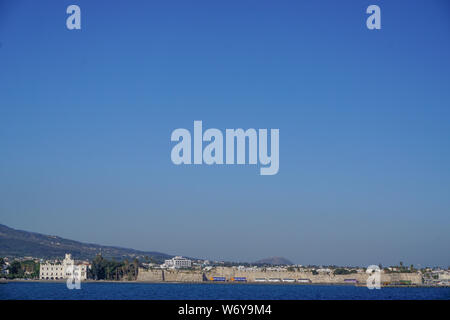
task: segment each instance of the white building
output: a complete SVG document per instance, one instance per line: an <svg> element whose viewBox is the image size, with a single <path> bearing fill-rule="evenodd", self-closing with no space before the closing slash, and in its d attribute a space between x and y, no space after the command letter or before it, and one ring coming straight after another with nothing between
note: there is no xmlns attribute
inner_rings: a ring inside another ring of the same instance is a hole
<svg viewBox="0 0 450 320"><path fill-rule="evenodd" d="M6 262L5 263L0 269L0 274L3 275L8 275L9 273L8 266L9 268L9 264L10 263Z"/></svg>
<svg viewBox="0 0 450 320"><path fill-rule="evenodd" d="M327 274L328 272L328 274L333 272L334 271L328 268L320 268L316 270L318 273Z"/></svg>
<svg viewBox="0 0 450 320"><path fill-rule="evenodd" d="M79 265L75 265L73 260L70 254L65 254L65 258L62 262L50 263L49 262L40 265L40 274L39 278L42 280L58 280L70 278L74 276L79 276L81 280L87 280L87 271L88 265L84 264Z"/></svg>
<svg viewBox="0 0 450 320"><path fill-rule="evenodd" d="M167 268L176 268L174 269L181 268L190 268L192 265L192 261L188 259L184 258L180 256L177 256L171 259L165 260L164 264L160 267Z"/></svg>
<svg viewBox="0 0 450 320"><path fill-rule="evenodd" d="M449 281L450 279L450 271L447 271L443 270L439 272L438 273L438 279L440 280L444 280Z"/></svg>

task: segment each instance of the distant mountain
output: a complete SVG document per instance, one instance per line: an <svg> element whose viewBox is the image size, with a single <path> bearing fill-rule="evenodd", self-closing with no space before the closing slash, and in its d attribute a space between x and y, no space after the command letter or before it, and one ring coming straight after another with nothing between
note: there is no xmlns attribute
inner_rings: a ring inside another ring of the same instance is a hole
<svg viewBox="0 0 450 320"><path fill-rule="evenodd" d="M254 264L267 265L293 265L293 263L289 260L285 258L281 257L269 257L271 258L267 258L256 261Z"/></svg>
<svg viewBox="0 0 450 320"><path fill-rule="evenodd" d="M63 258L65 253L71 253L75 259L92 259L100 252L104 258L114 258L119 260L126 259L135 259L133 258L143 259L147 256L157 262L161 262L174 256L163 253L150 251L151 252L142 251L126 248L117 247L86 243L65 239L60 237L13 229L1 224L0 225L0 256L21 257L29 256L39 258L50 259Z"/></svg>

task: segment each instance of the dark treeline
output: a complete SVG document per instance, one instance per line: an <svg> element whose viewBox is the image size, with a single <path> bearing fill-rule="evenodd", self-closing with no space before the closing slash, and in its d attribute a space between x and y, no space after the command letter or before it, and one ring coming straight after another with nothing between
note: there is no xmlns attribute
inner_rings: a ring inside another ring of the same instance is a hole
<svg viewBox="0 0 450 320"><path fill-rule="evenodd" d="M97 255L92 262L91 268L89 271L89 278L97 280L136 280L138 273L139 263L138 259L134 259L131 263L126 259L120 262L113 259L109 260L104 258L100 255Z"/></svg>
<svg viewBox="0 0 450 320"><path fill-rule="evenodd" d="M33 279L39 277L39 272L40 264L32 260L26 260L22 261L14 260L7 268L8 274L1 275L0 277L5 277L9 279L22 278L29 278ZM3 258L0 258L0 271L3 270L5 263Z"/></svg>

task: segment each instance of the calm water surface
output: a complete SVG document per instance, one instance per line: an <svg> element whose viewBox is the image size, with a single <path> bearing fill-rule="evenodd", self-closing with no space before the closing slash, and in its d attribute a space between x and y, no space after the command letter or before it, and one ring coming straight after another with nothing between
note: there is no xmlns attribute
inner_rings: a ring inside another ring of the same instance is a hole
<svg viewBox="0 0 450 320"><path fill-rule="evenodd" d="M0 300L11 299L62 299L67 300L102 299L148 299L152 300L169 299L186 299L190 300L205 299L239 299L276 299L357 299L361 300L372 299L385 299L389 300L406 299L443 299L450 300L450 288L383 288L379 290L370 290L364 287L344 286L309 285L280 285L252 284L174 284L120 283L82 283L81 290L69 290L64 283L12 282L14 283L0 284Z"/></svg>

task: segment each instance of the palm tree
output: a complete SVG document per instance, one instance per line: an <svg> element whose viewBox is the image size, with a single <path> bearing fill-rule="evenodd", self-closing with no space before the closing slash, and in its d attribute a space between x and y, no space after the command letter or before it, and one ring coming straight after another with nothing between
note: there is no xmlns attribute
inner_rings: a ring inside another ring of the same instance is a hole
<svg viewBox="0 0 450 320"><path fill-rule="evenodd" d="M129 263L128 259L125 259L124 262L124 266L122 267L124 276L127 275L128 275L129 269Z"/></svg>
<svg viewBox="0 0 450 320"><path fill-rule="evenodd" d="M134 274L135 280L137 279L139 264L139 262L137 258L135 258L133 262L134 268Z"/></svg>

